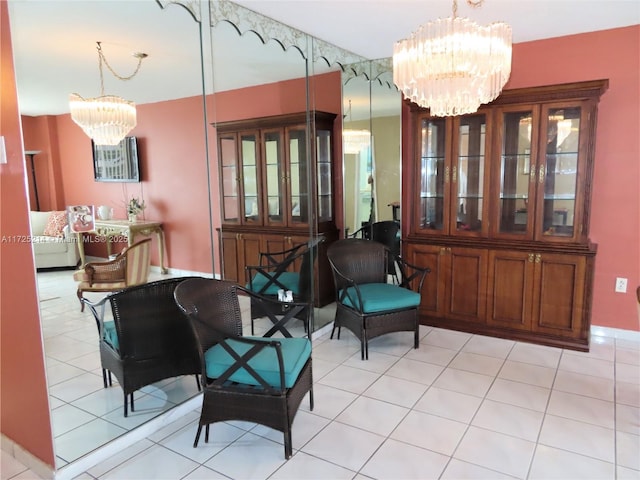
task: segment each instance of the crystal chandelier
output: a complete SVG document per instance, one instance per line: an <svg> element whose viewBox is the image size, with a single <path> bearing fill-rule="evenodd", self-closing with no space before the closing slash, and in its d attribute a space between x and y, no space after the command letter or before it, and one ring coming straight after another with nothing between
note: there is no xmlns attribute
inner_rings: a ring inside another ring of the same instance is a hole
<svg viewBox="0 0 640 480"><path fill-rule="evenodd" d="M433 116L452 116L476 112L481 104L489 103L497 97L509 78L511 70L512 36L510 26L502 22L496 22L484 27L466 18L457 17L457 0L453 0L453 17L437 20L421 26L406 39L395 43L393 57L393 75L395 84L407 98L421 106L429 109ZM484 0L466 0L471 7L479 7Z"/></svg>
<svg viewBox="0 0 640 480"><path fill-rule="evenodd" d="M96 42L99 60L99 66L101 93L99 97L86 99L75 93L70 95L70 110L72 120L81 127L86 134L92 139L96 145L117 145L136 125L136 108L134 103L117 96L104 94L103 61L115 77L121 80L130 80L138 73L143 59L149 55L142 53L133 53L134 57L138 59L138 63L134 72L128 77L118 76L105 59L100 42Z"/></svg>
<svg viewBox="0 0 640 480"><path fill-rule="evenodd" d="M354 129L343 129L343 154L358 154L370 147L371 140L371 133L369 130L361 129L360 130ZM352 102L349 98L348 118L351 123L352 120L351 116L352 110Z"/></svg>

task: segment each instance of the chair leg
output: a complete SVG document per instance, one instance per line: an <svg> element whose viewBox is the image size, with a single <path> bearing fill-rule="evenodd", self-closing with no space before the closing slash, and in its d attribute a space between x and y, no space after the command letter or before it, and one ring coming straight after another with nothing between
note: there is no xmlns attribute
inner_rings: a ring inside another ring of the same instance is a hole
<svg viewBox="0 0 640 480"><path fill-rule="evenodd" d="M313 391L313 387L312 385L309 391L310 409L310 411L313 411L314 407L314 400Z"/></svg>
<svg viewBox="0 0 640 480"><path fill-rule="evenodd" d="M103 368L102 371L103 380L103 384L104 388L107 388L107 370Z"/></svg>
<svg viewBox="0 0 640 480"><path fill-rule="evenodd" d="M197 374L195 375L198 392L202 390L200 382L199 375Z"/></svg>
<svg viewBox="0 0 640 480"><path fill-rule="evenodd" d="M128 417L128 397L126 393L124 393L124 417Z"/></svg>
<svg viewBox="0 0 640 480"><path fill-rule="evenodd" d="M202 428L202 425L199 425L197 431L195 439L193 446L195 448L197 448L198 443Z"/></svg>
<svg viewBox="0 0 640 480"><path fill-rule="evenodd" d="M134 406L134 395L132 392L130 395L131 409L132 413L133 412L135 411Z"/></svg>
<svg viewBox="0 0 640 480"><path fill-rule="evenodd" d="M81 307L81 312L84 312L84 308L85 306L83 302L83 295L81 290L79 288L77 291L77 296L79 300Z"/></svg>
<svg viewBox="0 0 640 480"><path fill-rule="evenodd" d="M209 432L210 424L207 424L205 427L205 443L208 443L209 441Z"/></svg>
<svg viewBox="0 0 640 480"><path fill-rule="evenodd" d="M112 386L112 378L111 371L108 371L108 380L109 386Z"/></svg>
<svg viewBox="0 0 640 480"><path fill-rule="evenodd" d="M288 460L292 455L292 439L291 430L290 426L287 426L285 431L284 434L284 439L285 459Z"/></svg>

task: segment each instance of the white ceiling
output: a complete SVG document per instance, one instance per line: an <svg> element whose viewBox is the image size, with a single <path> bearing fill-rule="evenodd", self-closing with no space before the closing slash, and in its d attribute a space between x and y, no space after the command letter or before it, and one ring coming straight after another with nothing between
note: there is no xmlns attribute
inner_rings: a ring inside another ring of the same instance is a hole
<svg viewBox="0 0 640 480"><path fill-rule="evenodd" d="M176 5L170 5L163 11L154 0L8 0L20 108L24 115L60 114L68 112L68 96L72 91L88 98L99 95L98 61L94 43L101 40L106 58L120 76L130 75L135 65L132 52L149 53L137 77L128 82L117 81L105 68L105 90L142 104L201 94L199 35L196 24L186 10ZM451 15L452 0L236 0L239 4L370 59L390 57L394 42L407 36L422 23ZM470 8L464 0L459 0L458 15L468 17L483 25L500 19L512 25L514 43L578 33L640 24L640 0L486 0L480 8ZM215 56L213 72L216 91L277 80L287 69L288 78L304 75L304 69L295 61L293 52L282 53L277 45L262 46L255 36L239 41L233 28L223 23L214 36ZM205 68L212 68L208 57Z"/></svg>

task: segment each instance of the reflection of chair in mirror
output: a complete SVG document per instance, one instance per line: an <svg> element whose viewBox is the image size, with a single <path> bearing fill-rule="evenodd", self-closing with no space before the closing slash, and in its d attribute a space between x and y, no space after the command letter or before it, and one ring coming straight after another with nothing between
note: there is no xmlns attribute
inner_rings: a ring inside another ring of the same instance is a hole
<svg viewBox="0 0 640 480"><path fill-rule="evenodd" d="M78 281L77 294L81 304L81 310L84 311L83 292L111 292L120 290L128 287L146 283L148 279L150 267L150 251L151 239L144 239L124 249L112 260L104 262L91 262L84 265L81 269L74 272L74 280Z"/></svg>
<svg viewBox="0 0 640 480"><path fill-rule="evenodd" d="M254 307L267 316L277 301L257 295L231 282L213 279L194 279L183 282L175 291L176 302L189 318L193 329L198 340L203 388L203 402L194 447L197 447L202 428L205 425L205 442L209 441L209 425L213 423L234 420L253 422L281 431L284 435L285 459L292 456L292 423L303 397L309 392L310 408L313 409L311 342L309 337L293 338L282 324L278 330L285 338L244 337L238 293L249 295L254 301ZM306 310L306 304L292 302L291 308ZM309 315L304 329L309 333Z"/></svg>
<svg viewBox="0 0 640 480"><path fill-rule="evenodd" d="M418 348L418 320L417 309L420 303L420 294L425 277L430 270L416 267L396 256L396 260L401 277L400 285L387 284L388 248L377 242L360 239L342 239L330 245L327 253L333 272L336 291L336 314L331 339L338 328L338 340L343 326L355 334L361 343L361 359L368 359L368 340L390 332L407 331L414 331L414 348ZM411 286L417 287L415 291L411 290Z"/></svg>
<svg viewBox="0 0 640 480"><path fill-rule="evenodd" d="M400 256L400 224L395 221L382 221L371 224L371 239L383 244L389 249L391 254L387 258L387 274L392 276L397 283L399 281L396 269L396 257Z"/></svg>
<svg viewBox="0 0 640 480"><path fill-rule="evenodd" d="M246 266L247 281L246 288L259 295L278 299L278 290L291 291L295 302L307 303L312 309L313 299L313 268L317 255L318 245L325 240L323 236L313 238L306 243L299 244L289 249L278 252L260 252L259 266ZM273 303L276 313L284 315L289 309L286 303ZM252 334L254 333L253 320L260 317L253 305L254 301L252 296L251 312L252 324Z"/></svg>
<svg viewBox="0 0 640 480"><path fill-rule="evenodd" d="M186 277L178 277L131 287L112 294L94 304L83 298L83 302L88 305L96 320L99 333L99 343L104 387L112 386L112 372L124 391L124 416L128 417L128 404L134 412L134 392L146 386L165 379L185 375L196 375L197 390L201 390L197 375L200 371L200 363L196 341L188 320L176 304L174 298L174 290ZM105 308L109 304L111 308L113 320L105 320Z"/></svg>

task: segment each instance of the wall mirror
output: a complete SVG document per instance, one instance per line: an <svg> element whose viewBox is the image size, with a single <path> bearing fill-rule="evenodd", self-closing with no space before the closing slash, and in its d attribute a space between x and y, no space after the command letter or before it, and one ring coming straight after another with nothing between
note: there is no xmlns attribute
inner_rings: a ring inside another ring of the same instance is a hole
<svg viewBox="0 0 640 480"><path fill-rule="evenodd" d="M344 204L345 228L348 234L352 234L370 222L400 220L401 176L401 95L393 85L390 58L364 62L351 68L347 68L343 74L343 113L344 119L343 138Z"/></svg>
<svg viewBox="0 0 640 480"><path fill-rule="evenodd" d="M60 85L56 73L67 65L72 69L78 63L86 73L87 87L79 77L76 85L64 85L67 94L76 91L86 97L99 96L99 76L95 42L101 40L108 59L114 63L114 68L124 74L131 66L128 62L118 63L117 58L130 55L129 45L151 47L150 54L135 79L136 84L146 85L150 89L163 72L157 70L153 55L172 57L177 65L190 71L183 84L166 93L166 99L198 95L202 90L202 75L199 25L186 9L178 5L169 5L163 10L155 1L119 2L47 0L43 1L9 1L9 8L18 92L34 85L41 89ZM192 376L184 383L167 383L158 388L150 387L136 393L136 412L125 418L122 411L122 391L118 385L103 389L96 325L89 311L81 314L70 269L38 271L38 293L52 424L56 469L64 468L95 449L136 428L195 394L197 390ZM38 49L46 49L63 44L71 31L77 32L76 43L65 47L65 64L40 64L38 77L22 75L21 65L31 62L30 52L18 49L16 45L26 45L25 35L40 39ZM127 83L116 80L105 70L105 90L114 89L121 97L133 99L140 107L144 99L131 96ZM28 100L19 104L22 114L29 116L57 115L63 112L39 107L38 113L33 113ZM160 38L169 31L176 31L175 44L172 48L159 50ZM114 185L94 184L94 178L86 178L89 188L114 188ZM86 138L87 166L92 164L90 140ZM175 137L187 134L175 124ZM131 3L135 3L135 15L130 11ZM213 259L202 259L212 265ZM47 151L39 155L45 159ZM159 274L151 279L161 278Z"/></svg>
<svg viewBox="0 0 640 480"><path fill-rule="evenodd" d="M175 52L177 68L196 68L198 73L190 75L186 85L174 86L185 96L206 96L205 108L199 113L208 142L208 160L201 159L203 177L208 179L211 243L211 257L202 261L211 263L215 274L221 273L214 259L219 245L215 231L221 216L221 199L218 183L218 170L212 159L217 159L216 128L218 123L270 115L270 111L262 108L278 106L284 112L305 112L307 129L315 130L314 112L335 110L338 129L342 124L340 74L345 65L357 63L360 58L293 29L284 28L278 40L266 41L251 30L266 19L229 2L200 2L195 12L193 2L162 1L136 2L144 5L144 14L132 15L124 1L116 10L110 2L76 2L56 1L10 2L10 17L14 46L20 42L20 34L42 35L46 30L50 36L63 36L65 31L76 30L78 25L87 26L87 43L92 45L88 59L80 60L93 66L97 63L93 46L96 34L111 31L122 38L129 32L149 32L164 37L167 31L190 32L174 46L189 55L187 61ZM92 397L103 391L99 358L93 356L90 370L79 372L68 364L69 358L58 358L47 364L47 378L49 385L57 469L70 464L93 450L138 426L181 401L175 392L144 391L150 402L149 415L131 416L123 420L120 388L107 389L110 397L91 406ZM63 352L67 347L50 324L60 318L57 303L44 286L40 291L40 297L50 303L41 304L45 356L54 348ZM279 96L256 98L242 106L229 93L242 89L297 79L303 84L302 88L282 90ZM67 326L72 330L75 321L88 320L82 335L72 331L72 341L95 345L95 325L90 317L82 317L73 301ZM319 98L316 92L332 73L338 77L335 99ZM336 196L333 215L341 229L343 213L342 183L333 183L331 193ZM153 70L152 56L135 81L153 82L163 74ZM29 62L28 56L15 55L18 92L22 85L43 80L20 76L20 62ZM49 30L35 22L34 10L44 9ZM88 72L93 80L85 96L91 96L98 87L97 69ZM311 177L300 172L299 186L305 184L308 192L314 191ZM62 399L65 383L74 387L74 393ZM216 9L225 21L210 21L209 16ZM333 318L315 319L316 330ZM306 236L311 237L319 233L310 225ZM43 65L42 69L54 71L60 65ZM304 151L309 155L313 144L306 141ZM70 428L66 421L71 416L78 424ZM83 408L66 400L83 400ZM101 5L107 9L97 15L95 8ZM87 444L86 438L100 440L95 444ZM49 75L46 82L56 82L55 75ZM333 143L340 161L340 145ZM55 115L61 112L50 111L38 115ZM145 403L135 400L141 411ZM128 97L126 88L117 93ZM76 297L72 284L69 296ZM193 234L203 234L201 228ZM65 86L73 92L74 86ZM144 100L134 99L140 105Z"/></svg>

